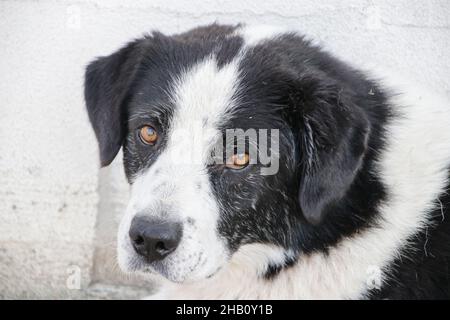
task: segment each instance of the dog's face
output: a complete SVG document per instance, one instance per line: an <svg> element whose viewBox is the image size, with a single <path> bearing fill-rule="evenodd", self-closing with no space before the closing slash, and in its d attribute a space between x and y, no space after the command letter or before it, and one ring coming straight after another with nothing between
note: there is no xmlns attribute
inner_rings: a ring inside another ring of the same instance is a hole
<svg viewBox="0 0 450 320"><path fill-rule="evenodd" d="M157 34L132 42L113 55L95 60L87 69L85 89L88 112L99 142L102 165L109 164L123 145L125 171L131 186L131 198L119 229L118 242L119 265L126 271L155 271L174 281L192 281L212 277L243 245L257 243L275 245L283 252L282 263L304 250L311 250L316 228L329 207L339 201L349 188L362 162L369 130L367 122L337 84L317 70L306 65L282 50L282 46L292 42L308 46L301 38L293 35L281 35L273 39L250 45L238 28L214 25L171 37ZM295 49L287 46L286 51Z"/></svg>

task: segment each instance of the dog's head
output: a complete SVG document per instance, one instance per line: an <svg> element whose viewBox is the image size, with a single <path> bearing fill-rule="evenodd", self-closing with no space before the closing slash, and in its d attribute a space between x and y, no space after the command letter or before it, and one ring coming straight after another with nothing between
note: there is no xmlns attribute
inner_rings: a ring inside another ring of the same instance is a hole
<svg viewBox="0 0 450 320"><path fill-rule="evenodd" d="M320 68L326 55L295 34L277 34L260 41L257 34L246 28L212 25L174 36L164 36L158 32L134 41L110 56L100 58L89 64L86 72L85 95L88 113L98 140L102 167L108 165L123 145L125 171L131 186L131 198L119 229L118 250L120 267L130 271L157 271L173 281L196 280L212 276L245 244L269 244L281 249L285 257L294 257L301 251L307 249L327 214L346 194L356 177L366 151L369 126L365 115L356 104L348 87Z"/></svg>

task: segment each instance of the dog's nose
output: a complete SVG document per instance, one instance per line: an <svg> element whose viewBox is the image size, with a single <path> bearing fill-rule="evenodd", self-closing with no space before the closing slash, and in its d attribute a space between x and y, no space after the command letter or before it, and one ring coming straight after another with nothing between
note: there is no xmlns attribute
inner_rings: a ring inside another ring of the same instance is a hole
<svg viewBox="0 0 450 320"><path fill-rule="evenodd" d="M182 234L182 228L180 223L176 222L170 222L166 220L159 219L142 216L137 216L132 219L129 233L133 246L136 252L147 259L147 261L151 262L164 259L168 255L176 249L180 241Z"/></svg>

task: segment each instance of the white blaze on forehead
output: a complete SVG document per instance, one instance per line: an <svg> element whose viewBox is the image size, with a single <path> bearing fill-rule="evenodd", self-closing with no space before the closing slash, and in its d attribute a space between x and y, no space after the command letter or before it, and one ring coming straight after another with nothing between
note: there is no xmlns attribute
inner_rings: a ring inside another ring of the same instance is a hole
<svg viewBox="0 0 450 320"><path fill-rule="evenodd" d="M176 207L186 207L180 214L188 214L201 209L202 205L197 208L202 199L193 200L196 196L212 202L209 192L209 181L206 169L209 152L221 134L217 125L225 119L234 106L233 99L236 90L238 79L238 62L232 62L219 69L214 57L208 57L179 76L174 82L171 99L175 106L172 120L167 129L167 144L152 166L142 172L136 180L132 189L134 198L141 203L137 207L146 207L154 200L147 194L152 187L156 186L158 199L170 202ZM200 183L204 187L201 195L197 189ZM164 188L158 187L164 184ZM153 197L157 197L153 191Z"/></svg>
<svg viewBox="0 0 450 320"><path fill-rule="evenodd" d="M235 105L233 100L238 86L239 63L238 58L219 68L214 57L210 57L202 61L180 76L175 82L174 93L172 97L175 107L175 112L170 127L170 135L166 151L172 152L177 149L185 153L191 149L196 156L201 155L201 161L205 161L206 152L210 149L212 144L220 133L217 128L220 123L226 120Z"/></svg>

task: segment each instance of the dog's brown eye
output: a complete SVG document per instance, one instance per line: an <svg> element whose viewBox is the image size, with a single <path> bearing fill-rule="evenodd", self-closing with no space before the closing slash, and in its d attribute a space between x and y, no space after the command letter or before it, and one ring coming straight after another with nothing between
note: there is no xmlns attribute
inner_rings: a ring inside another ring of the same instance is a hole
<svg viewBox="0 0 450 320"><path fill-rule="evenodd" d="M247 166L249 162L249 154L245 153L240 153L242 154L234 154L226 163L226 167L233 169L241 169Z"/></svg>
<svg viewBox="0 0 450 320"><path fill-rule="evenodd" d="M158 138L158 135L156 131L152 126L146 125L141 128L139 134L141 139L143 143L150 145L154 145L156 142Z"/></svg>

